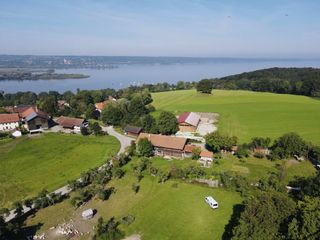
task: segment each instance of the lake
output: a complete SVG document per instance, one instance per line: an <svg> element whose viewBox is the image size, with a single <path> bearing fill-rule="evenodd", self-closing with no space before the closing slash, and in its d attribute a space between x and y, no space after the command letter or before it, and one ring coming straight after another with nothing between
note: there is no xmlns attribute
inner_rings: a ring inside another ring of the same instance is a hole
<svg viewBox="0 0 320 240"><path fill-rule="evenodd" d="M17 81L13 80L7 81L0 81L0 90L9 93L20 91L32 91L38 93L42 91L46 91L53 90L63 92L68 90L75 91L78 89L85 90L111 88L117 89L126 87L132 85L140 85L144 83L155 83L162 82L175 83L179 81L198 81L204 78L209 78L220 77L243 72L273 67L320 67L320 60L293 60L287 59L283 60L269 59L221 59L217 58L210 62L178 63L173 63L165 65L161 64L136 64L120 65L116 68L100 70L96 69L77 69L55 70L59 73L81 73L91 76L85 79L46 80L31 80Z"/></svg>

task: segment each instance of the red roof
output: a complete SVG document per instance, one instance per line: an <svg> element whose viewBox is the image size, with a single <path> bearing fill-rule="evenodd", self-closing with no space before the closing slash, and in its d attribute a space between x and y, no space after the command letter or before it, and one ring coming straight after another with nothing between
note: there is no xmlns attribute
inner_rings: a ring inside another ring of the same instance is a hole
<svg viewBox="0 0 320 240"><path fill-rule="evenodd" d="M100 110L101 112L103 110L107 103L106 101L102 102L99 102L95 104L96 109Z"/></svg>
<svg viewBox="0 0 320 240"><path fill-rule="evenodd" d="M30 108L31 107L35 108L37 106L31 105L20 105L16 106L9 106L5 107L5 111L9 113L17 113L22 114L22 112L23 112Z"/></svg>
<svg viewBox="0 0 320 240"><path fill-rule="evenodd" d="M30 107L25 110L21 113L20 114L21 117L24 118L31 114L31 113L36 112L37 112L37 111L36 107L32 107L34 106Z"/></svg>
<svg viewBox="0 0 320 240"><path fill-rule="evenodd" d="M191 112L186 112L182 114L181 114L178 119L178 123L184 123L188 117L190 113Z"/></svg>
<svg viewBox="0 0 320 240"><path fill-rule="evenodd" d="M81 127L82 125L85 120L84 119L76 118L66 117L63 116L59 117L56 121L57 123L63 127L68 128L73 128L74 126Z"/></svg>
<svg viewBox="0 0 320 240"><path fill-rule="evenodd" d="M197 114L193 112L186 112L179 116L178 121L179 124L184 123L186 123L192 126L193 126L197 127L200 121L200 115Z"/></svg>
<svg viewBox="0 0 320 240"><path fill-rule="evenodd" d="M19 115L16 113L12 113L14 114L0 114L0 123L6 123L19 122Z"/></svg>
<svg viewBox="0 0 320 240"><path fill-rule="evenodd" d="M187 144L189 145L185 145L184 151L188 153L192 153L193 150L197 148L201 148L200 147L193 145Z"/></svg>
<svg viewBox="0 0 320 240"><path fill-rule="evenodd" d="M201 150L200 157L213 158L213 153L212 152L203 150L202 152Z"/></svg>

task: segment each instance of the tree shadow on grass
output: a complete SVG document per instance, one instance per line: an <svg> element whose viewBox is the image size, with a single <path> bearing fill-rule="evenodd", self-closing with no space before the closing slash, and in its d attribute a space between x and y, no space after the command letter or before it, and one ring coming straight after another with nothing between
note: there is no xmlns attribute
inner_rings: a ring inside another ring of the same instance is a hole
<svg viewBox="0 0 320 240"><path fill-rule="evenodd" d="M222 237L223 240L229 240L233 237L233 233L232 231L235 226L239 225L239 221L241 213L244 211L245 206L242 204L237 204L233 206L233 213L230 219L228 224L225 226L225 230Z"/></svg>
<svg viewBox="0 0 320 240"><path fill-rule="evenodd" d="M37 211L33 209L27 213L19 217L14 219L9 223L11 230L9 233L8 239L17 239L21 240L28 239L33 239L33 237L43 224L44 223L38 223L33 225L27 226L25 226L25 222L29 216L34 216L36 212Z"/></svg>

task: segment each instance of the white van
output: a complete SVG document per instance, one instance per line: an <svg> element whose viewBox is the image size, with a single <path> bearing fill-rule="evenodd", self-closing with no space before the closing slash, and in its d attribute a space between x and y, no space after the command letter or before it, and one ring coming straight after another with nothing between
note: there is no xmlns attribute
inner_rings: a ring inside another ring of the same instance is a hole
<svg viewBox="0 0 320 240"><path fill-rule="evenodd" d="M209 197L205 197L206 204L207 202L209 206L214 209L218 208L218 202L211 196L207 196Z"/></svg>

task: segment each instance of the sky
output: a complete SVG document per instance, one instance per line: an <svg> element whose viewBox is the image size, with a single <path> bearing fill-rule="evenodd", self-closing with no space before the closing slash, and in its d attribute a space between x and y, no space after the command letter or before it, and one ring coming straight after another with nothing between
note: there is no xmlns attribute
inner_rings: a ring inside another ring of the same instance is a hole
<svg viewBox="0 0 320 240"><path fill-rule="evenodd" d="M179 56L202 57L260 57L293 58L320 58L320 0L222 0L218 1L212 0L22 0L0 0L0 54L70 55L140 56Z"/></svg>

